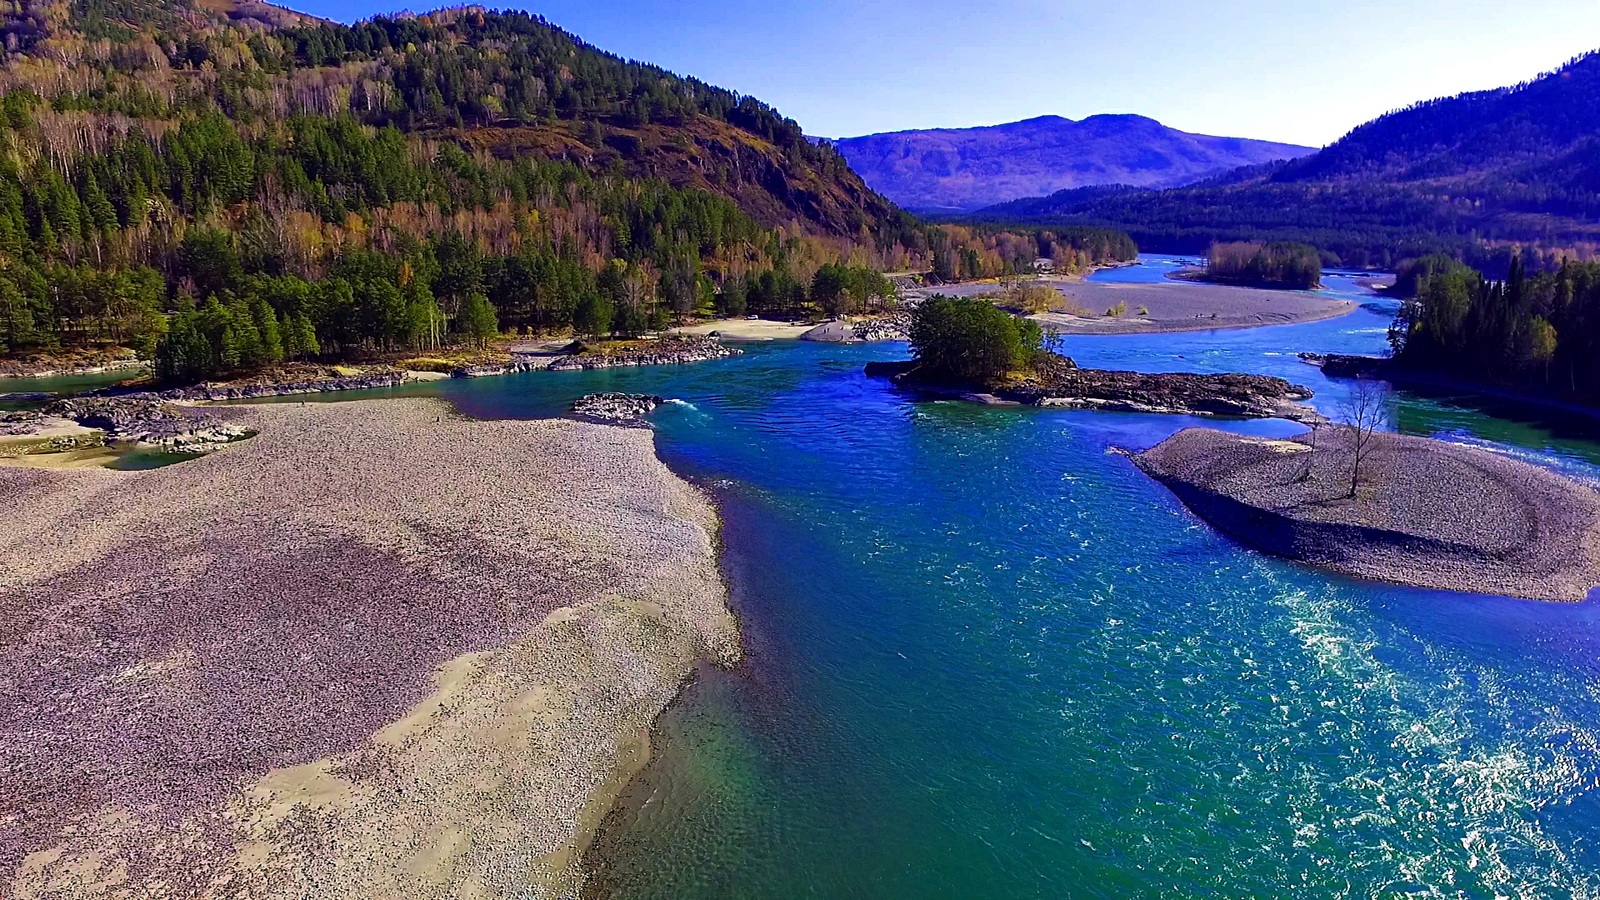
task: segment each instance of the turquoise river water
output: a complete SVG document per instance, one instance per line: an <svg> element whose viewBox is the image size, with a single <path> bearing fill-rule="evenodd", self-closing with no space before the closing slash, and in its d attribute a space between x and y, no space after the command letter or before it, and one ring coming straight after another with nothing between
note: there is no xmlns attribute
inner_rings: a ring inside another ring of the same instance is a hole
<svg viewBox="0 0 1600 900"><path fill-rule="evenodd" d="M714 490L725 518L725 568L749 653L737 671L704 670L658 725L652 762L607 823L591 859L593 894L629 897L1496 897L1595 896L1600 887L1600 607L1547 604L1356 583L1257 555L1215 534L1111 448L1141 449L1198 420L1164 416L996 408L913 400L860 373L867 360L903 357L904 345L850 347L775 341L734 359L693 366L449 382L442 390L469 415L549 416L586 391L646 391L677 399L656 414L659 452L671 467ZM1313 387L1330 410L1343 389L1295 357L1300 350L1374 352L1382 347L1390 310L1368 295L1371 307L1328 322L1247 330L1065 339L1064 350L1086 365L1152 370L1245 371L1282 375ZM1483 444L1589 479L1600 450L1582 424L1501 418L1445 400L1393 395L1390 415L1399 429ZM1293 433L1285 422L1228 423L1263 435ZM1159 261L1100 278L1159 278ZM1349 277L1331 276L1333 291L1360 294Z"/></svg>
<svg viewBox="0 0 1600 900"><path fill-rule="evenodd" d="M691 366L453 381L436 387L471 416L559 415L573 398L598 389L652 392L676 399L655 415L661 458L717 495L724 519L725 568L749 657L733 672L706 667L657 725L652 761L611 816L590 859L592 893L620 897L1594 897L1600 888L1600 606L1544 604L1352 582L1245 551L1210 530L1112 448L1142 449L1199 420L1164 416L1003 408L914 400L860 373L865 361L904 357L905 345L843 346L774 341L733 359ZM1260 329L1062 340L1064 350L1085 365L1153 371L1245 371L1280 375L1311 386L1330 411L1344 390L1295 357L1300 350L1374 352L1382 348L1390 307L1334 274L1329 287L1370 305L1338 320ZM1600 472L1600 445L1591 426L1397 392L1388 403L1394 428L1480 444L1588 479ZM1170 261L1150 259L1099 279L1158 279ZM1223 427L1284 436L1297 430L1284 422L1226 422Z"/></svg>

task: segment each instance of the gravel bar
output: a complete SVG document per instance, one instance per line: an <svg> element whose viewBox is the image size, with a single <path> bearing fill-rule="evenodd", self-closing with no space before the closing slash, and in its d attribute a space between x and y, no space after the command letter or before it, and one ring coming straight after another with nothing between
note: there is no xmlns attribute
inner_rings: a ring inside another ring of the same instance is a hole
<svg viewBox="0 0 1600 900"><path fill-rule="evenodd" d="M261 433L207 457L150 471L0 469L0 897L567 897L579 889L578 853L624 780L640 762L648 727L700 659L732 664L740 650L714 554L715 513L705 497L657 461L650 431L565 421L470 421L440 400L402 400L222 407L213 411Z"/></svg>
<svg viewBox="0 0 1600 900"><path fill-rule="evenodd" d="M1313 452L1308 434L1289 440L1271 440L1200 428L1186 429L1134 458L1139 467L1168 486L1187 507L1216 528L1255 548L1348 575L1412 586L1553 601L1581 601L1600 580L1600 496L1593 490L1542 468L1488 451L1425 438L1375 433L1356 498L1349 498L1354 431L1346 427L1320 428Z"/></svg>

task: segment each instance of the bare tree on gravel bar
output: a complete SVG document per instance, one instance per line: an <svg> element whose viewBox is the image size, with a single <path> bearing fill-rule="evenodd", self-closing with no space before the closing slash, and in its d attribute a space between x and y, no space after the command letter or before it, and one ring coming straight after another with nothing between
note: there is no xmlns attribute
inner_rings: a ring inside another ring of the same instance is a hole
<svg viewBox="0 0 1600 900"><path fill-rule="evenodd" d="M1374 445L1373 436L1378 426L1383 420L1383 390L1374 382L1367 379L1357 379L1350 395L1340 406L1340 416L1342 423L1351 429L1352 453L1350 490L1348 497L1355 498L1363 467Z"/></svg>

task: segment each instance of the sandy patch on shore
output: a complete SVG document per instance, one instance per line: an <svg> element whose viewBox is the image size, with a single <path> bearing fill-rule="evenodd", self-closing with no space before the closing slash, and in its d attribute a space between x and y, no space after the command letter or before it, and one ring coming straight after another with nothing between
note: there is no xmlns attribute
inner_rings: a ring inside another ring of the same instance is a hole
<svg viewBox="0 0 1600 900"><path fill-rule="evenodd" d="M466 421L440 400L234 406L218 411L261 430L258 437L184 464L148 471L0 469L0 726L0 881L13 896L414 897L566 896L576 890L576 851L641 753L641 736L699 658L732 662L739 646L712 550L715 516L706 499L655 459L651 432L562 421Z"/></svg>
<svg viewBox="0 0 1600 900"><path fill-rule="evenodd" d="M797 339L813 327L806 324L794 324L769 320L728 319L703 322L672 329L670 333L693 335L708 335L715 330L723 339L738 341L759 341L789 339Z"/></svg>
<svg viewBox="0 0 1600 900"><path fill-rule="evenodd" d="M0 447L0 466L17 468L60 469L103 467L117 460L120 453L111 447L96 447L45 453L30 453L19 455L5 455L4 447Z"/></svg>

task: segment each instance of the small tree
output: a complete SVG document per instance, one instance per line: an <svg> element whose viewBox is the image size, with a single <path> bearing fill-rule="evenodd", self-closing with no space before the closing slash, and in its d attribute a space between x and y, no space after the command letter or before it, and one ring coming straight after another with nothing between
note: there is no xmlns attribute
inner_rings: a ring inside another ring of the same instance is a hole
<svg viewBox="0 0 1600 900"><path fill-rule="evenodd" d="M1355 498L1363 469L1374 446L1377 427L1383 420L1383 392L1373 381L1366 379L1357 379L1350 395L1340 406L1342 423L1351 429L1352 455L1349 497Z"/></svg>
<svg viewBox="0 0 1600 900"><path fill-rule="evenodd" d="M933 377L988 384L1001 380L1012 371L1031 367L1043 343L1043 334L1037 322L1011 315L980 298L956 298L936 295L921 302L912 315L909 337L913 354L926 373Z"/></svg>
<svg viewBox="0 0 1600 900"><path fill-rule="evenodd" d="M573 315L573 329L576 334L599 337L610 334L612 330L614 310L609 298L592 290L579 299Z"/></svg>
<svg viewBox="0 0 1600 900"><path fill-rule="evenodd" d="M468 295L462 302L457 320L459 330L475 346L481 349L487 346L489 340L499 334L499 327L496 312L487 297L479 292Z"/></svg>

